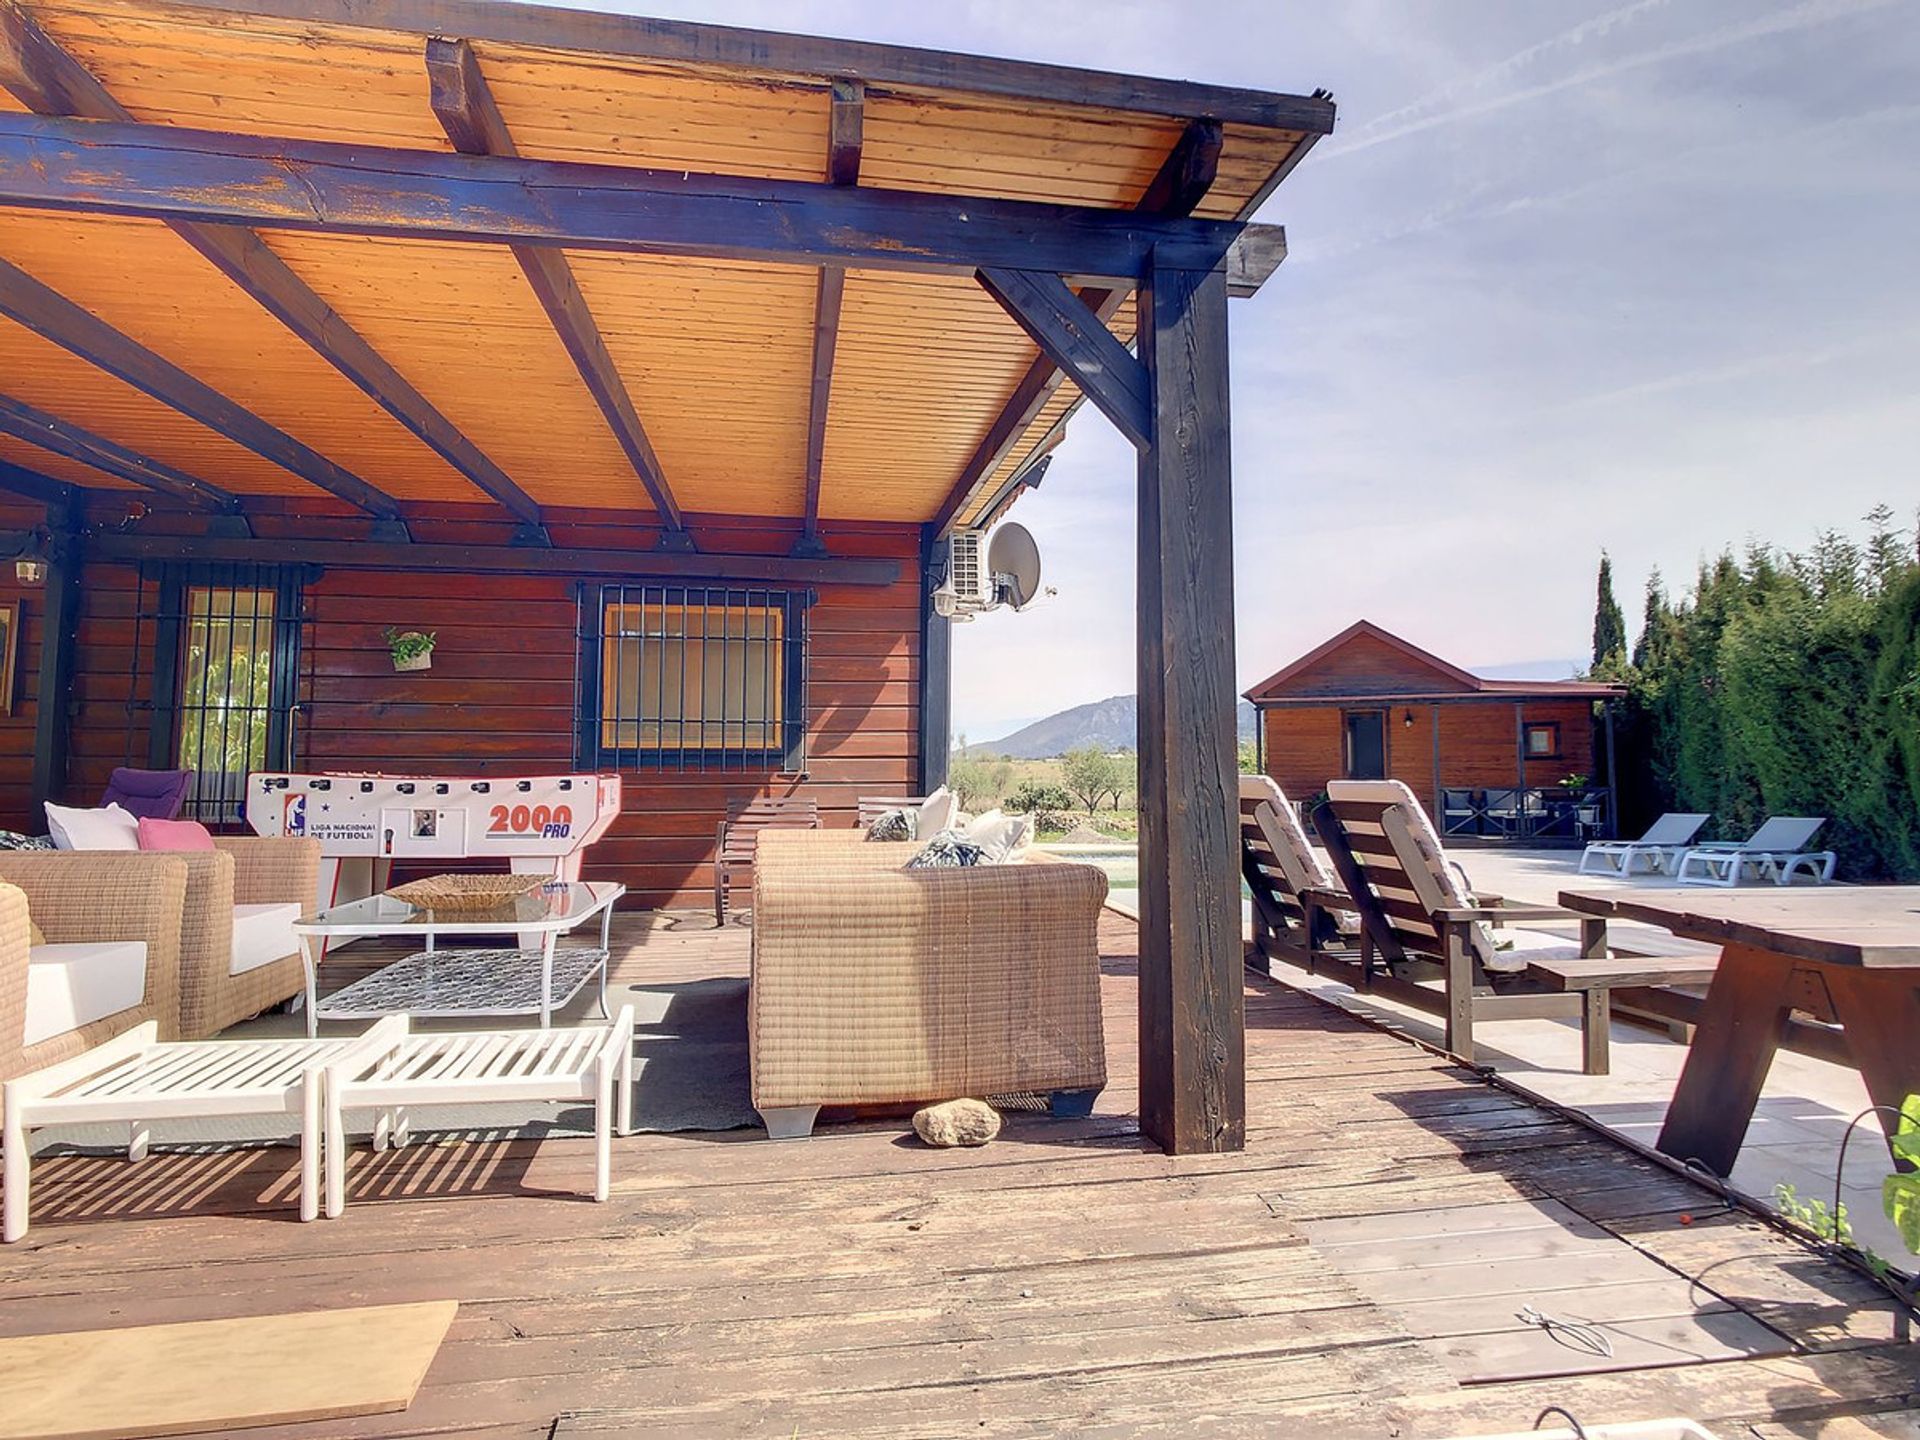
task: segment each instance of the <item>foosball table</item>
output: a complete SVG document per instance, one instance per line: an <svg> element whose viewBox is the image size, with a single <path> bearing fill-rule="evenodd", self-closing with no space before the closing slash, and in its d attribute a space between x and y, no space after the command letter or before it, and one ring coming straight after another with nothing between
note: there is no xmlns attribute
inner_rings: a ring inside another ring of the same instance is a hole
<svg viewBox="0 0 1920 1440"><path fill-rule="evenodd" d="M578 881L586 848L605 833L621 810L621 783L618 776L589 774L493 777L403 776L377 774L256 772L247 780L246 819L254 832L263 836L306 836L321 843L321 860L316 909L325 909L386 890L394 861L505 859L514 873L551 875L559 880Z"/></svg>

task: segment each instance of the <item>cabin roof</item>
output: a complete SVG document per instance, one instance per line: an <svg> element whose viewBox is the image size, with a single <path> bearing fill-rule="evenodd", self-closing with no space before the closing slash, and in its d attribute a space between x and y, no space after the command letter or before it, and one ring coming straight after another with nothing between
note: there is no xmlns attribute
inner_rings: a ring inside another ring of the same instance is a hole
<svg viewBox="0 0 1920 1440"><path fill-rule="evenodd" d="M183 235L179 218L38 208L0 195L0 259L348 474L405 505L489 501L474 474L497 475L539 507L659 510L650 466L678 510L701 514L973 524L1004 508L1080 399L971 273L562 247L561 308L583 324L557 325L510 246L413 234L347 233L317 199L315 223L254 231L265 248L246 267L288 273L322 302L318 328L364 340L385 383L347 375ZM315 142L444 155L454 151L448 104L504 127L488 154L750 182L848 182L870 189L1128 211L1159 194L1174 157L1200 155L1211 182L1185 200L1196 220L1246 220L1332 121L1331 101L997 59L481 0L0 0L0 139L14 115L72 116L249 138L265 158ZM74 485L126 491L122 450L232 497L320 495L296 465L216 430L0 303L0 397L17 405L0 432L0 461ZM436 445L397 415L382 384L409 388L447 428ZM1108 327L1125 342L1135 330L1130 285L1110 296ZM53 444L43 416L107 445ZM642 442L611 420L621 390ZM470 63L485 95L454 94Z"/></svg>
<svg viewBox="0 0 1920 1440"><path fill-rule="evenodd" d="M1489 700L1535 698L1604 699L1624 694L1622 686L1582 680L1503 680L1478 676L1363 618L1297 658L1244 693L1249 702L1259 705L1315 703Z"/></svg>

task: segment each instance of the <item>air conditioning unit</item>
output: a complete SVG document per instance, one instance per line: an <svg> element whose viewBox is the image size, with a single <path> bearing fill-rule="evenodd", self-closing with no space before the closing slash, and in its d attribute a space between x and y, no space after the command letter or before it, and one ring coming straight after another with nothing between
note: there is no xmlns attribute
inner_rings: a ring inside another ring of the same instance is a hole
<svg viewBox="0 0 1920 1440"><path fill-rule="evenodd" d="M962 531L950 536L947 575L930 597L935 614L959 622L970 621L975 615L1004 606L1017 610L1025 609L1039 594L1039 554L1028 532L1019 524L1007 523L995 530L991 546L980 531Z"/></svg>
<svg viewBox="0 0 1920 1440"><path fill-rule="evenodd" d="M951 536L946 587L951 586L952 600L950 619L969 620L976 614L992 607L994 600L991 578L986 569L984 533L976 531L962 531Z"/></svg>

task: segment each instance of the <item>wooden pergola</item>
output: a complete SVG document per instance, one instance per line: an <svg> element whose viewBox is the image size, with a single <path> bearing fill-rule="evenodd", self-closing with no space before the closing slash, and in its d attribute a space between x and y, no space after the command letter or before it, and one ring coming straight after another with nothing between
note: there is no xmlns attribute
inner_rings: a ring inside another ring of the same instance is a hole
<svg viewBox="0 0 1920 1440"><path fill-rule="evenodd" d="M947 755L947 634L923 604L951 532L988 525L1040 475L1070 413L1090 399L1139 449L1142 1126L1172 1151L1238 1148L1245 1134L1236 827L1226 301L1254 292L1284 256L1282 232L1248 219L1334 120L1328 97L1263 93L891 47L473 0L0 0L0 487L46 510L39 543L50 562L33 756L36 799L60 792L72 706L73 633L87 567L147 560L303 562L339 569L891 586L903 567L838 538L865 523L917 527L919 778L937 782Z"/></svg>

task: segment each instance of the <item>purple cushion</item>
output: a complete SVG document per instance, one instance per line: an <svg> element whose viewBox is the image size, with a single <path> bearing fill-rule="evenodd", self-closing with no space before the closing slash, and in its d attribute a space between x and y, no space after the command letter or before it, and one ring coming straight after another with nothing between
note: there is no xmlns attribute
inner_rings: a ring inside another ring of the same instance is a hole
<svg viewBox="0 0 1920 1440"><path fill-rule="evenodd" d="M137 817L167 820L176 816L184 803L193 773L185 770L148 770L120 767L113 770L101 802L102 807L115 803Z"/></svg>

